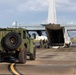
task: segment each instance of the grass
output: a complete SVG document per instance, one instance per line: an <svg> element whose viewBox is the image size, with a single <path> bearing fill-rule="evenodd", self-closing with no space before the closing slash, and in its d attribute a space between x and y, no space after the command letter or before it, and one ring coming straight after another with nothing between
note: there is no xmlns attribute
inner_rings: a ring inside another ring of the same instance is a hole
<svg viewBox="0 0 76 75"><path fill-rule="evenodd" d="M72 43L73 42L76 42L76 38L71 38Z"/></svg>

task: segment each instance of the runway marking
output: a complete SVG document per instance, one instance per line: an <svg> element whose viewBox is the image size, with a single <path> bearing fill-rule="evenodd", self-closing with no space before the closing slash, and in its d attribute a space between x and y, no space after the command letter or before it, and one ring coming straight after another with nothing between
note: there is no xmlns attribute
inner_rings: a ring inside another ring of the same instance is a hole
<svg viewBox="0 0 76 75"><path fill-rule="evenodd" d="M15 63L12 63L10 66L11 71L16 75L20 75L15 69Z"/></svg>

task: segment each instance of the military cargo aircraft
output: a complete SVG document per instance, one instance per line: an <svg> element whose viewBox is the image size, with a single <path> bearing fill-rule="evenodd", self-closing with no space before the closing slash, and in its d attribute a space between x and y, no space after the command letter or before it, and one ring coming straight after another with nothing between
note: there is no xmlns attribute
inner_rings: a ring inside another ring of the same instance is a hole
<svg viewBox="0 0 76 75"><path fill-rule="evenodd" d="M70 47L71 43L72 45L71 39L68 33L68 31L75 31L76 30L76 26L74 25L63 25L57 24L53 24L49 23L51 24L42 24L38 26L22 26L24 27L29 31L36 31L37 32L39 36L43 36L42 33L44 31L45 31L48 41L48 45L49 43L50 47L54 48L57 47L55 48L64 47Z"/></svg>

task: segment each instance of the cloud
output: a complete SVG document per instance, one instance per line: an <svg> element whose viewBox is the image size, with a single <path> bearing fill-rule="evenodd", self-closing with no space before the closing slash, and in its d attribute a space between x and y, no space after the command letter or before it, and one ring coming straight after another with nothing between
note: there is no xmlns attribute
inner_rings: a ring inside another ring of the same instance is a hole
<svg viewBox="0 0 76 75"><path fill-rule="evenodd" d="M43 11L47 10L48 4L47 0L0 0L0 9L5 10L9 10L10 8L10 10L23 12L30 11Z"/></svg>
<svg viewBox="0 0 76 75"><path fill-rule="evenodd" d="M24 21L25 24L25 19L28 23L29 17L31 22L32 21L31 16L32 17L36 20L35 21L39 21L43 23L47 21L44 21L47 19L47 15L44 15L49 13L47 13L48 9L48 0L0 0L0 11L1 9L0 13L1 19L0 20L2 20L2 17L4 21L3 22L8 18L9 18L8 23L10 19L11 21L16 19L20 21ZM71 21L75 21L76 17L75 19L76 7L76 0L56 0L57 11L57 15L60 22L63 22L61 21L66 22L68 19L68 23L71 19ZM25 18L27 17L28 19ZM33 21L34 23L34 19Z"/></svg>
<svg viewBox="0 0 76 75"><path fill-rule="evenodd" d="M1 8L5 7L3 6L7 7L8 10L9 8L13 10L22 11L26 12L27 11L42 11L47 10L48 4L48 0L0 0L0 7L1 5L0 9ZM68 10L72 10L75 11L76 7L76 0L56 0L57 4L57 9L62 11L62 9L68 11Z"/></svg>
<svg viewBox="0 0 76 75"><path fill-rule="evenodd" d="M8 9L6 10L11 9L15 11L25 12L30 11L46 11L48 8L48 0L10 0L12 1L8 0L0 0L0 5L1 7L0 8L6 9ZM75 11L76 11L75 8L76 10L76 0L56 0L57 4L56 3L57 7L57 10L62 11L69 11L67 10L72 11L70 10ZM4 6L5 4L5 8L3 8ZM2 6L3 6L3 7L2 8Z"/></svg>
<svg viewBox="0 0 76 75"><path fill-rule="evenodd" d="M57 8L59 11L70 12L68 11L72 12L76 12L76 1L74 0L64 0L66 1L62 0L57 0Z"/></svg>
<svg viewBox="0 0 76 75"><path fill-rule="evenodd" d="M47 8L48 4L47 0L27 0L27 3L26 1L21 3L21 4L17 6L17 9L20 11L45 11Z"/></svg>

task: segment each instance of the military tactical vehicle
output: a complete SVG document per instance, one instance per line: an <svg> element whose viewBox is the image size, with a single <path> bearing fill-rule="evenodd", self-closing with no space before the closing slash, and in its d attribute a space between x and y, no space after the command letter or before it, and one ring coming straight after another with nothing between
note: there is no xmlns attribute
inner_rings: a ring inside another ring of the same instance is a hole
<svg viewBox="0 0 76 75"><path fill-rule="evenodd" d="M59 25L61 24L48 24L45 26L48 39L50 47L51 46L52 47L61 46L66 47L64 46L69 47L71 44L71 40L68 34L67 29L65 29L65 27Z"/></svg>
<svg viewBox="0 0 76 75"><path fill-rule="evenodd" d="M1 28L0 31L0 53L1 59L2 59L13 56L14 58L18 59L20 63L25 63L26 61L27 54L29 56L31 60L35 60L36 54L36 48L33 42L33 39L29 37L29 35L26 29L20 28Z"/></svg>

